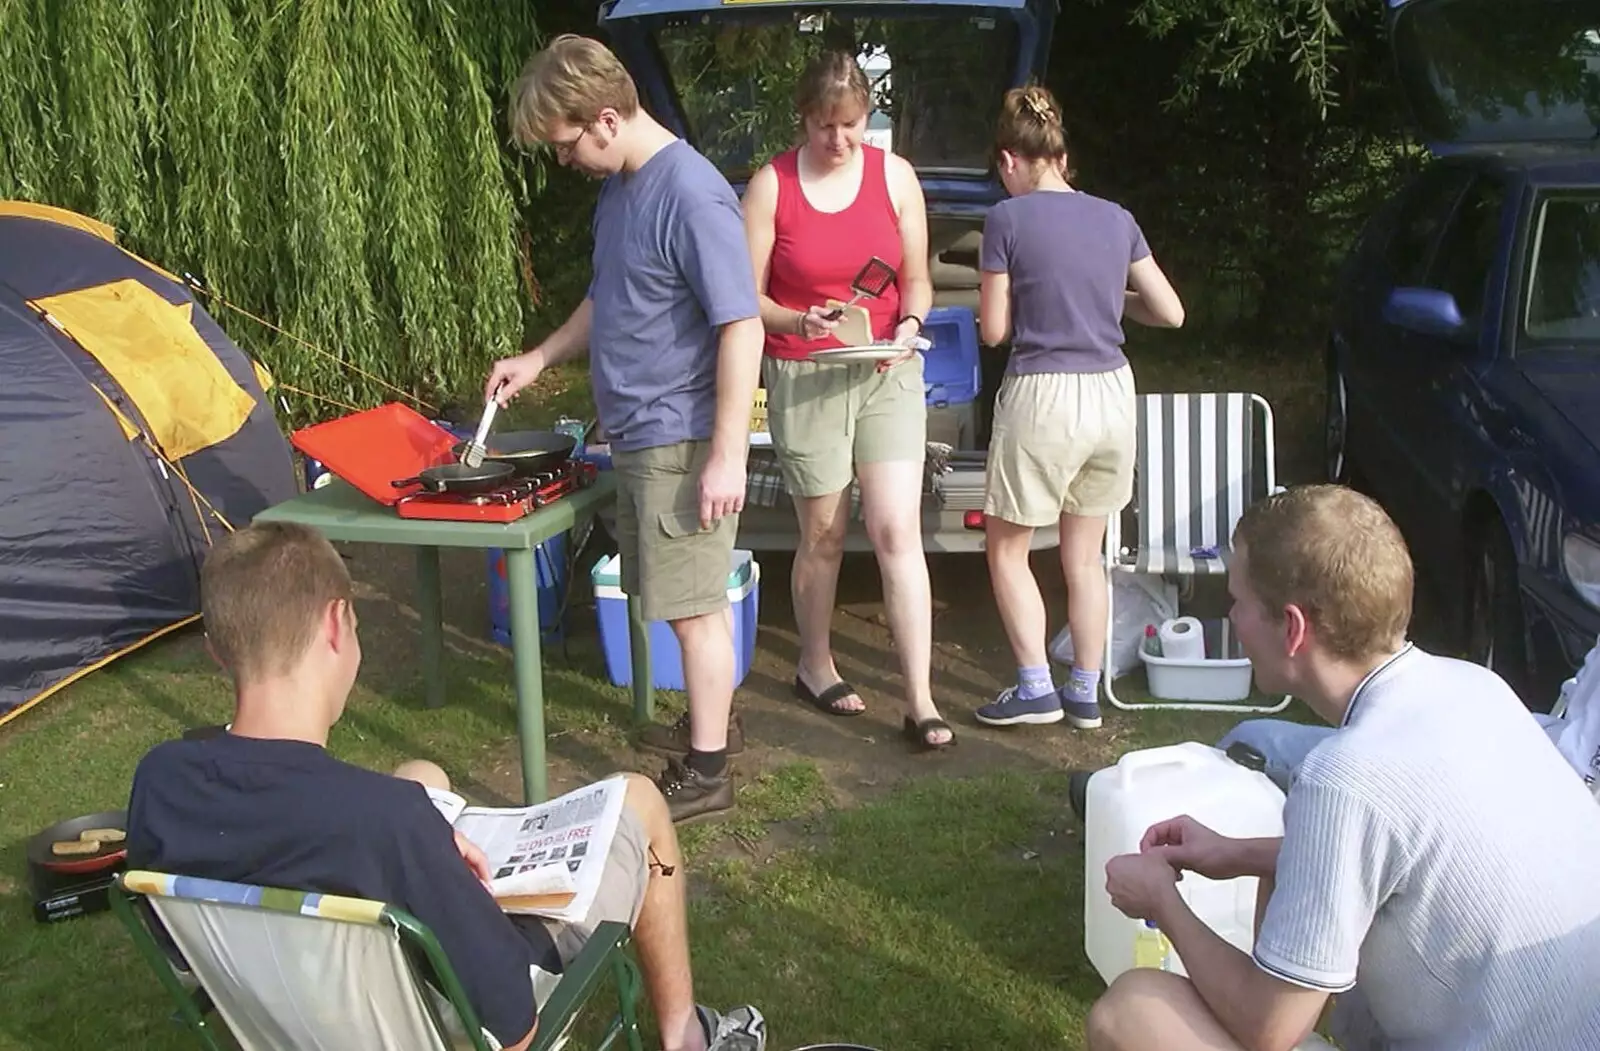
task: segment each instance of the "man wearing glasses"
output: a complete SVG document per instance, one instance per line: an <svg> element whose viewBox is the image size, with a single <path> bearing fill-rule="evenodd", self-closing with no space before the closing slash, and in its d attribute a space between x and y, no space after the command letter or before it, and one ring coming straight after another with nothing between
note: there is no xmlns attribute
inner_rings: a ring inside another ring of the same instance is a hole
<svg viewBox="0 0 1600 1051"><path fill-rule="evenodd" d="M641 599L645 619L668 621L681 644L690 715L671 727L650 727L643 744L672 757L657 782L676 821L733 806L727 754L742 748L742 734L731 715L735 660L726 584L745 491L750 409L758 381L764 334L738 199L715 166L641 109L635 83L615 56L595 40L564 34L530 60L512 91L510 117L512 135L522 145L546 144L561 163L603 180L594 217L593 277L586 298L563 325L530 352L495 363L485 392L503 404L547 369L589 350L598 417L609 437L619 484L617 519L623 589Z"/></svg>

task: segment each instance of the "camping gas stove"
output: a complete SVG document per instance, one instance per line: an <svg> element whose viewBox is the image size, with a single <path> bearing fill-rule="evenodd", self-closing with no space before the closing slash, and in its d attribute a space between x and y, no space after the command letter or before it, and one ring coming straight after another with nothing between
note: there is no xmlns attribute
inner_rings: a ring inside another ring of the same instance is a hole
<svg viewBox="0 0 1600 1051"><path fill-rule="evenodd" d="M543 473L517 477L499 488L483 493L468 495L449 493L419 493L402 498L394 505L401 518L502 523L514 521L592 483L598 474L595 464L570 459L559 467Z"/></svg>

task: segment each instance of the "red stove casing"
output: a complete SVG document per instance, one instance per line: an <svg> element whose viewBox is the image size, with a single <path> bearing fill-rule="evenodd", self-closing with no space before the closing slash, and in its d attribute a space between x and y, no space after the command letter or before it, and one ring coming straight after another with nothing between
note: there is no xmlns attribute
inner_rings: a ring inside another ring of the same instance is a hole
<svg viewBox="0 0 1600 1051"><path fill-rule="evenodd" d="M559 468L531 477L515 477L494 491L470 495L426 492L419 484L396 487L391 482L416 477L423 468L455 462L450 452L459 439L404 404L391 403L299 430L290 435L290 442L305 455L321 462L328 470L379 503L394 507L403 518L504 523L516 520L593 481L597 473L595 465L570 459Z"/></svg>
<svg viewBox="0 0 1600 1051"><path fill-rule="evenodd" d="M570 460L556 470L514 480L501 488L485 493L472 495L419 493L401 498L395 506L401 518L505 523L516 520L592 482L598 473L594 464Z"/></svg>

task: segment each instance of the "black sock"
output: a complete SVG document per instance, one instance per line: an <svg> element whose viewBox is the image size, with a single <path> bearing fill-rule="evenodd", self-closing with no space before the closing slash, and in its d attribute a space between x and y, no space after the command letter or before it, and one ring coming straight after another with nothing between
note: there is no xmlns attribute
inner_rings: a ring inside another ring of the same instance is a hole
<svg viewBox="0 0 1600 1051"><path fill-rule="evenodd" d="M714 751L701 751L691 748L685 761L688 767L704 777L719 777L724 773L727 766L727 757L725 748Z"/></svg>

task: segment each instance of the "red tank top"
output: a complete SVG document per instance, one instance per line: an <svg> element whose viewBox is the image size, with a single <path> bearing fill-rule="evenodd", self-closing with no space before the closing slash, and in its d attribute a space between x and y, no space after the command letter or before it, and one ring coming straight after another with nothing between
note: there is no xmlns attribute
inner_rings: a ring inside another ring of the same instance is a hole
<svg viewBox="0 0 1600 1051"><path fill-rule="evenodd" d="M854 295L849 283L874 255L899 270L903 257L900 231L887 183L884 150L862 143L864 171L856 197L848 207L833 213L817 211L806 198L800 183L797 149L781 154L772 161L778 180L774 241L768 271L767 295L781 306L802 311L833 299L847 303ZM900 292L896 282L879 298L864 297L857 303L868 310L873 336L878 339L890 339L899 316ZM765 352L781 359L802 359L814 351L842 345L832 337L810 341L788 331L766 335Z"/></svg>

